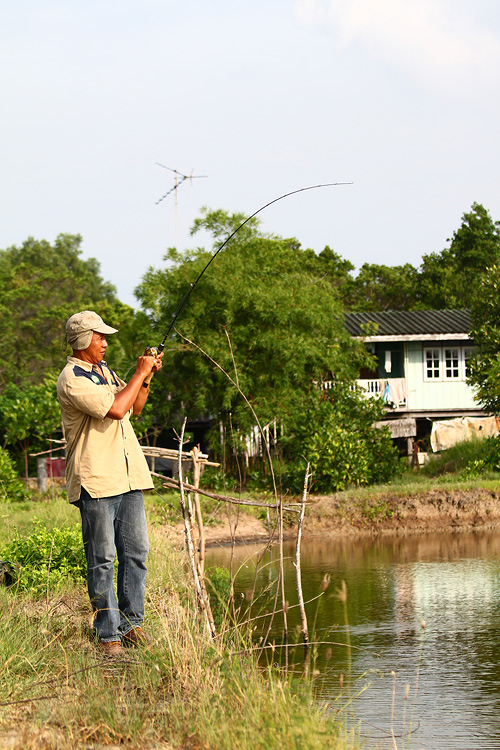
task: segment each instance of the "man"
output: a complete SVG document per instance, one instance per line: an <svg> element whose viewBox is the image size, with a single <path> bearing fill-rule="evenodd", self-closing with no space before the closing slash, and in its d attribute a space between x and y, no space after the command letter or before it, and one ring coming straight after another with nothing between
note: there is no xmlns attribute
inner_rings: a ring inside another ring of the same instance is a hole
<svg viewBox="0 0 500 750"><path fill-rule="evenodd" d="M81 514L83 539L87 563L87 586L94 613L94 632L103 651L110 655L119 654L122 645L138 645L148 641L141 627L144 615L144 597L148 538L142 490L149 489L153 486L148 466L130 422L130 417L141 412L147 400L151 378L162 367L161 356L139 356L135 372L126 385L104 362L108 336L117 333L117 329L107 326L98 314L92 311L83 311L70 317L66 323L66 337L73 351L58 379L57 390L66 442L66 487L69 501L78 506ZM115 547L118 559L117 595L113 583Z"/></svg>

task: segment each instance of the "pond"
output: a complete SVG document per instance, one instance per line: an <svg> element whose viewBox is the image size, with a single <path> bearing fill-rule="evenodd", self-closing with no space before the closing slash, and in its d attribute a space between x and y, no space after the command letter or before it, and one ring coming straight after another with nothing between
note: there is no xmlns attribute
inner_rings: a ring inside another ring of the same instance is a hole
<svg viewBox="0 0 500 750"><path fill-rule="evenodd" d="M354 698L347 709L352 721L358 722L361 736L371 737L371 746L442 750L500 750L500 531L484 531L370 539L318 537L303 540L301 569L310 638L319 644L310 653L319 698L327 701L338 695L341 681ZM207 566L232 566L236 572L235 592L244 616L250 605L256 643L269 626L278 573L277 548L263 553L263 545L247 545L207 550ZM302 670L304 650L300 640L300 621L294 571L295 542L285 543L285 578L290 648L287 662ZM284 622L277 616L271 625L270 638L280 644ZM283 663L283 648L265 652L273 663ZM346 600L341 593L344 580L347 594ZM339 703L332 703L331 711L339 708Z"/></svg>

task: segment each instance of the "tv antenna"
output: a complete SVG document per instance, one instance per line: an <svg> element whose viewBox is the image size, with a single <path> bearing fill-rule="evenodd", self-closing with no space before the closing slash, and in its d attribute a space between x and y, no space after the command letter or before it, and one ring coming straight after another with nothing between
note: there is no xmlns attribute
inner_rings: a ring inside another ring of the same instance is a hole
<svg viewBox="0 0 500 750"><path fill-rule="evenodd" d="M206 178L209 176L205 175L194 175L192 169L190 174L187 175L177 170L156 162L157 165L174 173L175 177L174 185L163 195L156 201L156 205L162 202L166 197L172 193L174 193L175 197L174 216L175 216L174 227L175 245L177 245L177 190L186 180L190 180L191 184L193 179Z"/></svg>

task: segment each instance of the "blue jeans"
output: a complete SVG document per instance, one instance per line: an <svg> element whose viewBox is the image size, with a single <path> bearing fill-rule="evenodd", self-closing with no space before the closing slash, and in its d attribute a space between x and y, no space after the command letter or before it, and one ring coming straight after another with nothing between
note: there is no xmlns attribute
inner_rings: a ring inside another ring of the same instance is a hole
<svg viewBox="0 0 500 750"><path fill-rule="evenodd" d="M146 560L149 548L143 495L141 491L130 491L120 495L93 499L83 487L78 504L81 514L83 539L87 563L87 586L94 614L94 632L102 642L117 640L134 628L141 625L144 617L144 597L146 577ZM113 584L115 549L118 557L117 596Z"/></svg>

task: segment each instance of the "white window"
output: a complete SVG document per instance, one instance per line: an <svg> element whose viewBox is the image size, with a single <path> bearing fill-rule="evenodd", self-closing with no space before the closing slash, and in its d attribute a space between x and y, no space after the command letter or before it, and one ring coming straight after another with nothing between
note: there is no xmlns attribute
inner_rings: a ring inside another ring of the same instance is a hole
<svg viewBox="0 0 500 750"><path fill-rule="evenodd" d="M433 348L431 349L425 349L424 358L425 356L425 363L424 380L441 380L441 348Z"/></svg>
<svg viewBox="0 0 500 750"><path fill-rule="evenodd" d="M470 346L454 346L448 347L442 347L424 348L423 352L424 356L424 381L428 382L445 381L465 381L470 374L470 358L474 351L474 347Z"/></svg>
<svg viewBox="0 0 500 750"><path fill-rule="evenodd" d="M455 348L444 348L444 380L460 380L461 367L460 364L461 360L460 356L461 352L460 346Z"/></svg>

